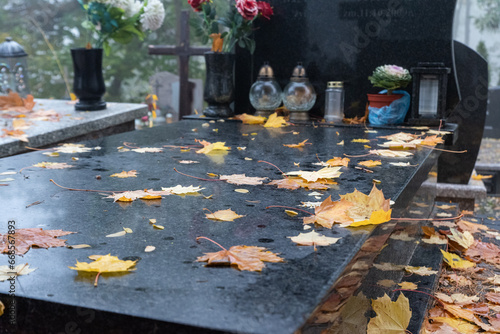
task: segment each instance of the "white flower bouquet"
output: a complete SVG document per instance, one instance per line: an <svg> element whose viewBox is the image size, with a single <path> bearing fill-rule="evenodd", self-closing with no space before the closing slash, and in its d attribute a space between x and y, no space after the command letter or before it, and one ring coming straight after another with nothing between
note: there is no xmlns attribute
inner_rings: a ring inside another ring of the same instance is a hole
<svg viewBox="0 0 500 334"><path fill-rule="evenodd" d="M97 37L94 48L103 48L106 55L110 55L110 50L109 39L119 43L124 44L130 43L136 35L141 41L145 38L146 32L156 30L162 25L165 15L165 10L160 0L146 0L142 1L136 0L77 0L86 12L86 19L83 23L84 28L89 30ZM89 43L86 48L91 48L93 44Z"/></svg>

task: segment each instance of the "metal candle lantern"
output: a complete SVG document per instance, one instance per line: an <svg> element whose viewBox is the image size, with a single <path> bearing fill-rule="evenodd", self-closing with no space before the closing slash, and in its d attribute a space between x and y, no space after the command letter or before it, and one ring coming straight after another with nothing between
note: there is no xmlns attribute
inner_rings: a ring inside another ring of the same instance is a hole
<svg viewBox="0 0 500 334"><path fill-rule="evenodd" d="M0 94L5 95L12 91L15 92L24 97L29 93L27 77L27 54L21 45L14 41L8 36L5 41L0 44Z"/></svg>
<svg viewBox="0 0 500 334"><path fill-rule="evenodd" d="M418 63L418 67L411 68L410 71L413 77L413 91L411 116L408 123L415 125L437 126L443 120L446 108L446 99L448 75L450 72L450 68L445 67L443 63Z"/></svg>

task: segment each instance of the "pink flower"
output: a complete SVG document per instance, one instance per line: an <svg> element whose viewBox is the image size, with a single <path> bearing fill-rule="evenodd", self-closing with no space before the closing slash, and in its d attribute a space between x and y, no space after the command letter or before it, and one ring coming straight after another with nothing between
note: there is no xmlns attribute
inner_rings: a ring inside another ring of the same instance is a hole
<svg viewBox="0 0 500 334"><path fill-rule="evenodd" d="M199 12L203 9L201 7L203 3L208 2L210 1L208 0L187 0L189 5L194 9L194 11Z"/></svg>
<svg viewBox="0 0 500 334"><path fill-rule="evenodd" d="M270 17L274 14L271 6L269 3L262 1L257 1L258 12L265 18L270 21Z"/></svg>
<svg viewBox="0 0 500 334"><path fill-rule="evenodd" d="M392 75L399 78L409 74L408 70L396 65L385 65L384 68L384 70L387 74Z"/></svg>
<svg viewBox="0 0 500 334"><path fill-rule="evenodd" d="M255 0L236 0L236 7L238 11L243 18L247 20L251 20L255 18L259 13L259 11L257 3Z"/></svg>

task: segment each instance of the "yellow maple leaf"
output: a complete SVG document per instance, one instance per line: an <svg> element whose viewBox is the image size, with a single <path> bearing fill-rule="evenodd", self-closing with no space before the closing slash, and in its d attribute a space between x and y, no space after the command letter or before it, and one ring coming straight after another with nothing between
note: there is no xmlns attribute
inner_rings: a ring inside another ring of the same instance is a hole
<svg viewBox="0 0 500 334"><path fill-rule="evenodd" d="M136 177L137 172L136 170L133 170L129 171L123 171L120 173L115 173L111 175L110 176L110 177L127 178L132 177Z"/></svg>
<svg viewBox="0 0 500 334"><path fill-rule="evenodd" d="M453 241L454 241L464 248L467 249L473 244L475 240L472 234L468 231L466 231L462 233L457 230L458 229L452 228L450 230L452 234L453 235L448 235L448 238Z"/></svg>
<svg viewBox="0 0 500 334"><path fill-rule="evenodd" d="M410 282L402 282L397 284L402 288L400 289L413 290L417 290L418 288L417 284Z"/></svg>
<svg viewBox="0 0 500 334"><path fill-rule="evenodd" d="M476 264L474 263L460 258L458 255L441 250L440 251L442 252L444 261L448 264L451 268L460 270L461 269L466 269L471 268L476 266Z"/></svg>
<svg viewBox="0 0 500 334"><path fill-rule="evenodd" d="M244 215L240 215L230 209L225 209L227 210L220 210L212 213L206 214L206 218L213 220L220 221L233 221L238 218L245 217Z"/></svg>
<svg viewBox="0 0 500 334"><path fill-rule="evenodd" d="M339 196L342 197L340 198L356 204L347 211L347 215L352 218L354 222L348 226L352 227L375 224L380 224L389 221L391 218L390 199L385 199L382 191L377 189L375 184L368 196L355 189L354 192Z"/></svg>
<svg viewBox="0 0 500 334"><path fill-rule="evenodd" d="M430 319L432 319L434 323L435 322L441 323L445 323L449 325L463 334L477 334L479 329L479 327L470 323L467 321L460 319L448 317L434 317Z"/></svg>
<svg viewBox="0 0 500 334"><path fill-rule="evenodd" d="M227 151L231 149L230 147L226 147L224 142L218 142L212 143L202 140L196 140L194 141L198 142L204 146L205 147L201 149L196 151L196 153L203 154L209 154L213 152L214 151Z"/></svg>
<svg viewBox="0 0 500 334"><path fill-rule="evenodd" d="M438 144L443 143L444 141L440 136L436 135L432 136L428 136L423 139L420 143L420 145L430 146L434 146Z"/></svg>
<svg viewBox="0 0 500 334"><path fill-rule="evenodd" d="M134 267L137 261L126 260L126 261L121 260L120 261L118 257L109 255L92 255L88 257L95 262L86 263L77 261L75 267L69 267L70 269L79 271L80 272L94 272L98 273L94 285L97 286L97 282L98 278L101 273L111 273L128 272L136 269L132 267Z"/></svg>
<svg viewBox="0 0 500 334"><path fill-rule="evenodd" d="M392 302L390 298L386 294L382 297L372 300L372 306L377 315L375 318L370 319L367 329L367 334L379 334L384 333L399 334L405 334L411 318L412 313L410 309L409 300L401 293L396 301Z"/></svg>
<svg viewBox="0 0 500 334"><path fill-rule="evenodd" d="M266 118L261 116L255 116L244 113L243 114L237 115L234 117L237 119L241 121L242 121L243 124L263 124L266 122Z"/></svg>
<svg viewBox="0 0 500 334"><path fill-rule="evenodd" d="M279 116L277 116L277 113L274 113L270 115L267 121L264 125L264 127L269 128L278 128L283 127L288 125L288 124L284 118L285 117Z"/></svg>
<svg viewBox="0 0 500 334"><path fill-rule="evenodd" d="M377 225L391 220L391 218L392 208L387 211L383 210L385 209L379 209L381 210L373 211L371 214L369 218L361 221L357 221L347 226L351 227L355 227L367 225Z"/></svg>
<svg viewBox="0 0 500 334"><path fill-rule="evenodd" d="M368 160L366 161L362 161L357 164L363 166L368 167L373 167L377 166L382 165L382 162L379 160Z"/></svg>
<svg viewBox="0 0 500 334"><path fill-rule="evenodd" d="M474 180L478 180L489 179L493 177L493 175L486 175L476 174L478 175L473 175L470 177Z"/></svg>
<svg viewBox="0 0 500 334"><path fill-rule="evenodd" d="M306 143L307 144L311 145L311 143L307 143L308 139L305 140L297 144L284 144L282 145L290 148L301 148L305 147Z"/></svg>
<svg viewBox="0 0 500 334"><path fill-rule="evenodd" d="M357 143L368 143L371 141L367 139L353 139L352 142Z"/></svg>

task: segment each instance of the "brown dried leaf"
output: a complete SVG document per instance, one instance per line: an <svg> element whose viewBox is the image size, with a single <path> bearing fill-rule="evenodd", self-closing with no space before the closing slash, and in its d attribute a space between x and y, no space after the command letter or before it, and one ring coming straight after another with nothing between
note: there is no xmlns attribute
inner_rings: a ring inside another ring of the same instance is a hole
<svg viewBox="0 0 500 334"><path fill-rule="evenodd" d="M14 234L0 234L0 245L1 253L8 253L9 251L8 245L14 240L16 246L15 250L16 254L24 254L32 247L46 248L53 247L62 247L66 246L65 241L67 240L57 239L57 237L75 233L61 230L44 230L40 228L27 228L25 229L16 229Z"/></svg>
<svg viewBox="0 0 500 334"><path fill-rule="evenodd" d="M271 262L275 263L280 262L284 262L284 259L280 257L276 254L265 250L267 249L263 247L239 245L241 246L232 246L229 250L224 250L217 252L209 253L197 258L197 262L208 262L207 266L236 266L239 270L256 271L261 271L265 266L264 262Z"/></svg>

